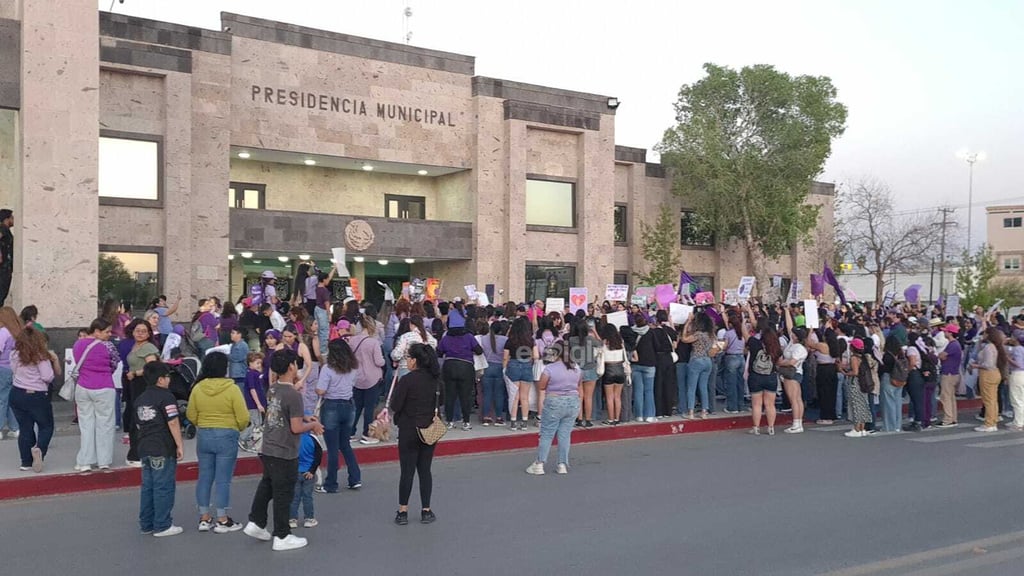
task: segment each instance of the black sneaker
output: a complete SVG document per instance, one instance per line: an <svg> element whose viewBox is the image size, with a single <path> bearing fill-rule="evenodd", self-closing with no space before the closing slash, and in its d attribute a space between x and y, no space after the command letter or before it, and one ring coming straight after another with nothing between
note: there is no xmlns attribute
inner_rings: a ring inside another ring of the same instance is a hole
<svg viewBox="0 0 1024 576"><path fill-rule="evenodd" d="M589 428L593 427L593 425L592 421L588 420L585 420L583 426L585 428Z"/></svg>
<svg viewBox="0 0 1024 576"><path fill-rule="evenodd" d="M583 424L582 420L578 419L576 419L574 425L574 427L579 428L583 426Z"/></svg>
<svg viewBox="0 0 1024 576"><path fill-rule="evenodd" d="M953 428L957 427L957 423L956 422L952 422L950 423L940 423L935 425L935 427L940 428Z"/></svg>
<svg viewBox="0 0 1024 576"><path fill-rule="evenodd" d="M403 512L399 511L396 515L394 522L398 525L403 525L403 526L408 524L408 512Z"/></svg>
<svg viewBox="0 0 1024 576"><path fill-rule="evenodd" d="M916 422L910 424L903 427L903 430L909 432L920 432L923 430L920 424Z"/></svg>
<svg viewBox="0 0 1024 576"><path fill-rule="evenodd" d="M213 532L219 534L223 534L242 530L243 526L240 524L235 522L229 516L224 522L218 521L216 523L213 527Z"/></svg>
<svg viewBox="0 0 1024 576"><path fill-rule="evenodd" d="M433 523L436 519L436 515L430 510L421 510L421 524L428 524Z"/></svg>

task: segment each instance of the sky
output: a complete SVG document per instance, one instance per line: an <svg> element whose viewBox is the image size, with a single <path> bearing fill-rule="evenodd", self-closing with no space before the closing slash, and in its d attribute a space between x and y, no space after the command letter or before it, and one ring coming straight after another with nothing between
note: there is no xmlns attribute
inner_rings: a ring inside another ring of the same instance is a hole
<svg viewBox="0 0 1024 576"><path fill-rule="evenodd" d="M940 205L955 206L962 228L966 225L968 198L968 165L954 154L963 148L986 152L987 159L974 165L973 245L984 237L984 205L1024 204L1024 104L1023 43L1024 2L1013 0L899 0L799 0L698 2L690 0L585 1L581 0L287 0L125 0L114 5L114 12L219 30L221 10L388 41L403 42L405 6L411 7L412 45L476 56L476 74L617 97L616 144L649 149L649 162L658 158L651 150L674 120L673 105L681 85L700 80L705 61L733 67L768 63L788 73L830 76L849 111L846 133L834 143L832 155L819 179L841 185L865 177L881 179L896 193L898 211L933 210ZM99 9L109 10L112 0L98 0Z"/></svg>

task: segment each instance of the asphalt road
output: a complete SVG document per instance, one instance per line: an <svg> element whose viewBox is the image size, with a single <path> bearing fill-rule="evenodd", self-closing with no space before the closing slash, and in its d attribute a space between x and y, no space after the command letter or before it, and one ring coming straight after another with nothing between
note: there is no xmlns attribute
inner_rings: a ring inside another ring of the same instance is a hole
<svg viewBox="0 0 1024 576"><path fill-rule="evenodd" d="M175 521L186 528L185 534L163 540L137 534L137 492L133 490L0 503L0 558L5 574L98 574L145 573L158 576L200 572L261 573L508 575L537 574L852 575L1024 574L1024 518L1021 507L1023 436L1007 433L987 438L962 429L848 439L837 429L771 437L729 432L583 445L573 450L570 475L553 475L554 450L548 475L534 478L524 473L533 453L521 452L436 460L434 506L440 521L428 526L418 525L418 491L414 489L410 526L392 524L397 496L397 465L364 467L362 490L314 497L320 527L295 531L311 540L306 550L281 553L242 534L202 534L196 531L192 484L179 484ZM233 483L234 518L244 520L256 481L250 477Z"/></svg>

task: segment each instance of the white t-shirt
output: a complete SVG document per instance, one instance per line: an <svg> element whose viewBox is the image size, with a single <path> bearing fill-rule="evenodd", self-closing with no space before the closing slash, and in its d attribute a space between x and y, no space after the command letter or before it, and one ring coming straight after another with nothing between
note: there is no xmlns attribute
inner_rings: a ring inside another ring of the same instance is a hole
<svg viewBox="0 0 1024 576"><path fill-rule="evenodd" d="M783 358L787 360L799 360L795 366L796 372L799 374L803 374L803 364L808 355L807 349L801 344L795 342L786 346L783 352Z"/></svg>

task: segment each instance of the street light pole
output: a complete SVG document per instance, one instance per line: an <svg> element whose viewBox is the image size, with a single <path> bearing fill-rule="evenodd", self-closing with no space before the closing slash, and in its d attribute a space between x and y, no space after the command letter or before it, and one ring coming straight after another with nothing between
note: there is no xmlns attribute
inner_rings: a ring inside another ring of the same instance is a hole
<svg viewBox="0 0 1024 576"><path fill-rule="evenodd" d="M973 168L975 163L984 160L986 156L984 151L975 152L971 152L966 149L963 149L957 153L957 157L967 162L969 166L969 190L967 220L967 251L968 255L972 254L971 250L972 236L973 191Z"/></svg>

